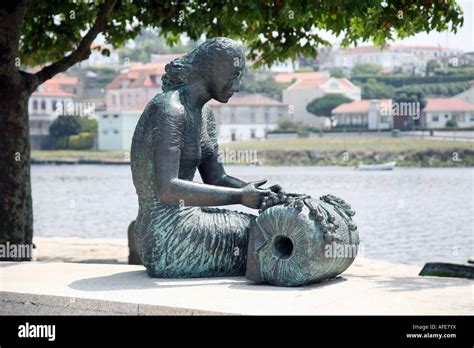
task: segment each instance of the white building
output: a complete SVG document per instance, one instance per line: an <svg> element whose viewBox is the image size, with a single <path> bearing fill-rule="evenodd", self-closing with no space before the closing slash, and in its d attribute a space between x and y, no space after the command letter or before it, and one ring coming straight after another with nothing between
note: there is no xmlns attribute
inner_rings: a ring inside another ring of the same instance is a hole
<svg viewBox="0 0 474 348"><path fill-rule="evenodd" d="M78 78L65 75L66 74L58 74L58 75L39 86L29 99L28 105L29 121L29 127L31 143L32 148L41 148L46 145L47 140L49 136L49 128L52 123L58 116L66 113L72 106L74 109L74 102L79 86Z"/></svg>
<svg viewBox="0 0 474 348"><path fill-rule="evenodd" d="M470 85L470 88L454 96L454 98L461 99L473 104L474 104L474 80L470 80L472 81L469 81Z"/></svg>
<svg viewBox="0 0 474 348"><path fill-rule="evenodd" d="M361 89L353 84L345 78L339 78L325 77L320 73L314 73L314 77L309 73L301 73L301 77L295 72L296 81L283 91L283 103L289 105L290 111L290 116L296 121L309 126L323 128L328 126L328 117L319 117L309 113L306 109L307 105L312 101L325 95L331 93L341 94L353 100L361 100Z"/></svg>
<svg viewBox="0 0 474 348"><path fill-rule="evenodd" d="M103 151L110 150L130 150L134 131L140 117L146 105L145 104L141 110L130 110L118 112L106 111L97 112L98 128L98 149Z"/></svg>
<svg viewBox="0 0 474 348"><path fill-rule="evenodd" d="M423 111L423 122L426 128L445 128L448 120L455 120L459 128L463 128L474 127L474 104L458 98L427 98L427 104Z"/></svg>
<svg viewBox="0 0 474 348"><path fill-rule="evenodd" d="M360 62L377 64L381 66L383 71L390 73L399 70L406 73L411 73L414 71L417 73L424 73L426 68L426 63L430 60L444 57L457 56L462 54L462 50L457 50L435 46L417 46L395 45L389 45L383 49L375 46L363 46L347 49L342 49L337 52L334 57L334 66L341 68L352 69L354 65Z"/></svg>
<svg viewBox="0 0 474 348"><path fill-rule="evenodd" d="M385 99L383 100L360 100L349 103L342 104L332 110L332 115L335 121L335 126L338 127L352 128L385 129L389 129L393 127L393 117L389 116L387 111L391 110L391 99Z"/></svg>
<svg viewBox="0 0 474 348"><path fill-rule="evenodd" d="M345 127L349 128L354 127L360 128L375 129L405 128L402 123L409 116L398 116L393 113L395 106L390 98L382 100L363 100L342 104L332 110L333 117L337 122L335 127ZM474 104L468 102L464 100L455 98L427 98L427 104L421 113L418 125L424 128L430 129L445 128L448 120L456 120L459 128L465 128L474 127Z"/></svg>
<svg viewBox="0 0 474 348"><path fill-rule="evenodd" d="M165 71L164 69L167 62L145 64L139 63L131 63L128 68L119 73L114 80L107 85L105 98L106 110L98 113L98 150L130 150L132 137L137 123L141 114L150 100L157 94L161 92L161 78ZM174 59L172 56L167 58Z"/></svg>
<svg viewBox="0 0 474 348"><path fill-rule="evenodd" d="M260 94L236 94L226 103L220 103L213 100L209 102L215 116L218 133L218 142L223 143L234 141L240 141L264 139L268 131L276 129L281 118L288 116L288 105Z"/></svg>

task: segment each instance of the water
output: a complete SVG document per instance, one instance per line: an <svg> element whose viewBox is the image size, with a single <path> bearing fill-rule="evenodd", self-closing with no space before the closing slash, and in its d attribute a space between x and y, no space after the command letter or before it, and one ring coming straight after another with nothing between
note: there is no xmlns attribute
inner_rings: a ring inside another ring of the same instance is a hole
<svg viewBox="0 0 474 348"><path fill-rule="evenodd" d="M381 172L356 171L348 168L324 167L252 167L226 166L227 173L247 181L268 178L271 184L278 183L288 192L306 193L316 197L329 193L340 196L350 203L356 212L355 221L359 228L362 247L361 253L365 257L419 265L429 261L440 261L465 262L469 256L474 255L474 171L468 168L436 169L409 169L397 168L393 171ZM136 217L138 206L129 166L77 165L73 166L33 165L32 174L35 236L47 237L109 237L126 238L128 224ZM256 212L241 206L230 206L243 211Z"/></svg>

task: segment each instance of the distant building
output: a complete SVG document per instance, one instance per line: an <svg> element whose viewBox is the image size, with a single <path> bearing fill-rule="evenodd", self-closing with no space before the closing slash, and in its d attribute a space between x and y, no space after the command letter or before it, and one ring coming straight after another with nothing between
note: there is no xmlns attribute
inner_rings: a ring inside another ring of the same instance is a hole
<svg viewBox="0 0 474 348"><path fill-rule="evenodd" d="M463 128L474 127L474 104L455 98L427 98L427 103L424 109L420 113L418 118L414 112L413 114L416 119L408 120L408 116L401 116L393 112L396 106L390 99L378 100L363 100L342 104L332 110L333 117L336 121L336 127L377 129L404 128L408 128L411 121L414 125L429 129L445 128L447 120L456 120L459 128Z"/></svg>
<svg viewBox="0 0 474 348"><path fill-rule="evenodd" d="M474 104L455 97L455 98L427 98L427 104L423 111L423 123L426 128L442 128L446 127L446 122L449 120L455 120L457 123L459 128L463 128L474 127Z"/></svg>
<svg viewBox="0 0 474 348"><path fill-rule="evenodd" d="M344 95L353 100L361 100L361 89L353 84L347 78L336 78L328 77L326 72L316 72L314 73L299 73L289 74L286 77L281 74L277 77L280 82L291 77L295 82L283 91L283 103L289 105L290 115L295 121L300 122L305 125L322 128L328 126L328 117L318 117L310 113L306 109L307 105L312 101L329 93L335 93Z"/></svg>
<svg viewBox="0 0 474 348"><path fill-rule="evenodd" d="M142 105L137 106L135 110L113 111L102 111L97 113L98 121L98 149L103 151L112 150L130 150L134 131L140 117L146 106L146 102Z"/></svg>
<svg viewBox="0 0 474 348"><path fill-rule="evenodd" d="M470 103L474 104L474 80L471 80L470 82L469 80L470 88L454 96L454 98L456 98L464 100Z"/></svg>
<svg viewBox="0 0 474 348"><path fill-rule="evenodd" d="M68 109L74 108L74 101L80 88L79 81L77 77L68 76L61 73L39 86L29 99L28 107L30 135L31 143L32 148L41 148L46 145L47 140L49 136L49 128L53 121L60 115L67 113Z"/></svg>
<svg viewBox="0 0 474 348"><path fill-rule="evenodd" d="M240 141L264 139L268 131L273 130L278 127L278 121L282 118L288 115L288 105L260 94L236 94L226 103L222 103L212 100L208 103L211 107L215 116L216 122L218 129L218 141L224 143L234 141Z"/></svg>
<svg viewBox="0 0 474 348"><path fill-rule="evenodd" d="M161 91L161 78L165 72L165 65L168 63L150 63L146 64L140 63L130 63L129 67L118 74L115 79L110 82L106 87L106 95L105 99L106 107L106 111L119 111L134 110L137 106L149 101L155 95Z"/></svg>
<svg viewBox="0 0 474 348"><path fill-rule="evenodd" d="M342 49L335 53L334 58L334 66L341 68L352 69L354 65L360 62L377 64L381 66L383 71L389 73L396 71L407 73L424 73L426 68L426 63L430 60L446 57L450 57L459 56L463 54L462 50L458 50L435 46L419 46L397 45L389 45L384 48L373 46L363 46L347 49Z"/></svg>
<svg viewBox="0 0 474 348"><path fill-rule="evenodd" d="M226 103L220 103L212 99L208 104L212 109L215 116L219 142L226 143L224 142L264 139L268 131L273 130L278 127L278 120L285 116L288 116L288 106L278 101L259 94L236 94ZM125 111L104 111L98 112L98 150L128 150L130 149L134 131L140 117L146 106L146 102L142 104Z"/></svg>
<svg viewBox="0 0 474 348"><path fill-rule="evenodd" d="M332 115L335 121L335 127L356 128L381 129L388 129L393 127L393 118L383 114L383 110L391 110L391 99L385 99L383 100L360 100L342 104L332 110Z"/></svg>

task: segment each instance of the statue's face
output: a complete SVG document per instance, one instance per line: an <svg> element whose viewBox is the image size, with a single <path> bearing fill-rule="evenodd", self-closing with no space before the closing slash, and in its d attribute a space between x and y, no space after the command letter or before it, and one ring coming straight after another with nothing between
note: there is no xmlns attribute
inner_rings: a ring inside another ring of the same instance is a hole
<svg viewBox="0 0 474 348"><path fill-rule="evenodd" d="M216 100L222 103L227 103L235 92L239 92L240 84L244 68L245 62L243 58L238 58L226 57L214 66L212 79L213 81L211 89L212 97Z"/></svg>

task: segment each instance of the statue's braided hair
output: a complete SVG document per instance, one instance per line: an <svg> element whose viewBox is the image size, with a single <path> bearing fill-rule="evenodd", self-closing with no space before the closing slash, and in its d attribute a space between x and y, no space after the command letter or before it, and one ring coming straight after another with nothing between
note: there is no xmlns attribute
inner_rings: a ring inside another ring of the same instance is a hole
<svg viewBox="0 0 474 348"><path fill-rule="evenodd" d="M165 67L166 72L162 78L162 87L163 91L173 90L190 82L197 78L208 75L212 68L214 59L220 55L225 54L232 54L240 59L244 59L244 55L241 44L231 39L223 37L216 37L205 42L189 53L168 63Z"/></svg>

